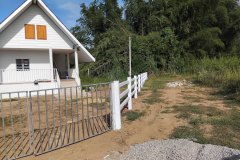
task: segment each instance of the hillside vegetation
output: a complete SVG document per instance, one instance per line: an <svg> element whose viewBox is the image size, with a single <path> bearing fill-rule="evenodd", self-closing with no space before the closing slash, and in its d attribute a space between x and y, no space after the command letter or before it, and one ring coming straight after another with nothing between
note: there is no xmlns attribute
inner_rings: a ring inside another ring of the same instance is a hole
<svg viewBox="0 0 240 160"><path fill-rule="evenodd" d="M80 67L82 75L86 74L88 69L90 70L91 80L95 77L107 77L108 80L118 79L128 74L128 39L130 35L132 39L132 62L133 74L147 71L151 73L167 72L174 73L189 73L193 75L196 82L206 85L223 88L224 93L236 96L239 101L240 83L240 57L240 38L239 34L240 30L240 7L237 0L136 0L124 0L123 6L120 6L116 0L95 0L88 5L81 3L81 16L77 21L77 25L71 29L72 33L87 47L96 58L96 63L85 64Z"/></svg>

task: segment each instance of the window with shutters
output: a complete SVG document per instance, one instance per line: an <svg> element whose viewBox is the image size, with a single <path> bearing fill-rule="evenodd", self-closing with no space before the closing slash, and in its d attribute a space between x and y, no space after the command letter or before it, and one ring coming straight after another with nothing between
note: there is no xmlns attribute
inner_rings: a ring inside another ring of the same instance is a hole
<svg viewBox="0 0 240 160"><path fill-rule="evenodd" d="M37 39L40 40L46 40L47 38L47 33L46 26L44 25L37 25Z"/></svg>
<svg viewBox="0 0 240 160"><path fill-rule="evenodd" d="M28 39L35 39L35 25L29 24L25 24L25 38Z"/></svg>
<svg viewBox="0 0 240 160"><path fill-rule="evenodd" d="M30 69L29 59L16 59L16 67L17 71L23 71L24 70L25 71Z"/></svg>

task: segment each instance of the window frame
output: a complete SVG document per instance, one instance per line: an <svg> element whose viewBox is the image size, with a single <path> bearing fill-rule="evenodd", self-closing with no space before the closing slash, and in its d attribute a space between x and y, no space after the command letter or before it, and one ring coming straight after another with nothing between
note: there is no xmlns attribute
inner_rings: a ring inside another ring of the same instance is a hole
<svg viewBox="0 0 240 160"><path fill-rule="evenodd" d="M16 70L19 71L30 71L30 59L16 59Z"/></svg>

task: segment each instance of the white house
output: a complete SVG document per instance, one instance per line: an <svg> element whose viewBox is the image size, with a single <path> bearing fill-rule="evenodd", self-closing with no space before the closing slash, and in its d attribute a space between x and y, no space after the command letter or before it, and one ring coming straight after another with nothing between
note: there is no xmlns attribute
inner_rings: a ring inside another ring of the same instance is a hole
<svg viewBox="0 0 240 160"><path fill-rule="evenodd" d="M82 62L93 62L96 60L69 31L49 9L43 2L42 0L26 0L22 5L0 24L0 93L20 91L44 89L60 87L66 87L66 82L62 79L71 79L71 83L67 83L70 85L80 85L79 68L78 64ZM73 69L69 67L73 65Z"/></svg>

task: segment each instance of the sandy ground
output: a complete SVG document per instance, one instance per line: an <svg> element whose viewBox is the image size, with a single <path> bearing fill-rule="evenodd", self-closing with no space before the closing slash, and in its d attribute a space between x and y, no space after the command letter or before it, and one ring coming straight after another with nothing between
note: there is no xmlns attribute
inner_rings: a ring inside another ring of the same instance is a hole
<svg viewBox="0 0 240 160"><path fill-rule="evenodd" d="M163 101L156 104L151 105L143 103L144 99L145 99L151 95L151 91L146 89L142 91L140 96L136 99L133 100L133 106L134 110L146 111L146 114L142 117L136 121L130 122L123 120L122 130L118 131L111 131L101 135L70 146L35 157L31 156L22 159L25 160L82 160L86 160L107 159L111 154L122 153L128 150L131 145L136 144L142 143L151 140L158 140L167 139L175 127L180 126L186 124L184 121L176 118L174 113L162 114L164 113L160 113L168 108L168 107L179 104L187 103L204 105L205 106L215 106L220 109L225 109L224 105L223 100L217 98L211 94L213 90L208 88L202 88L194 86L187 87L170 88L166 88L161 90L159 96Z"/></svg>

